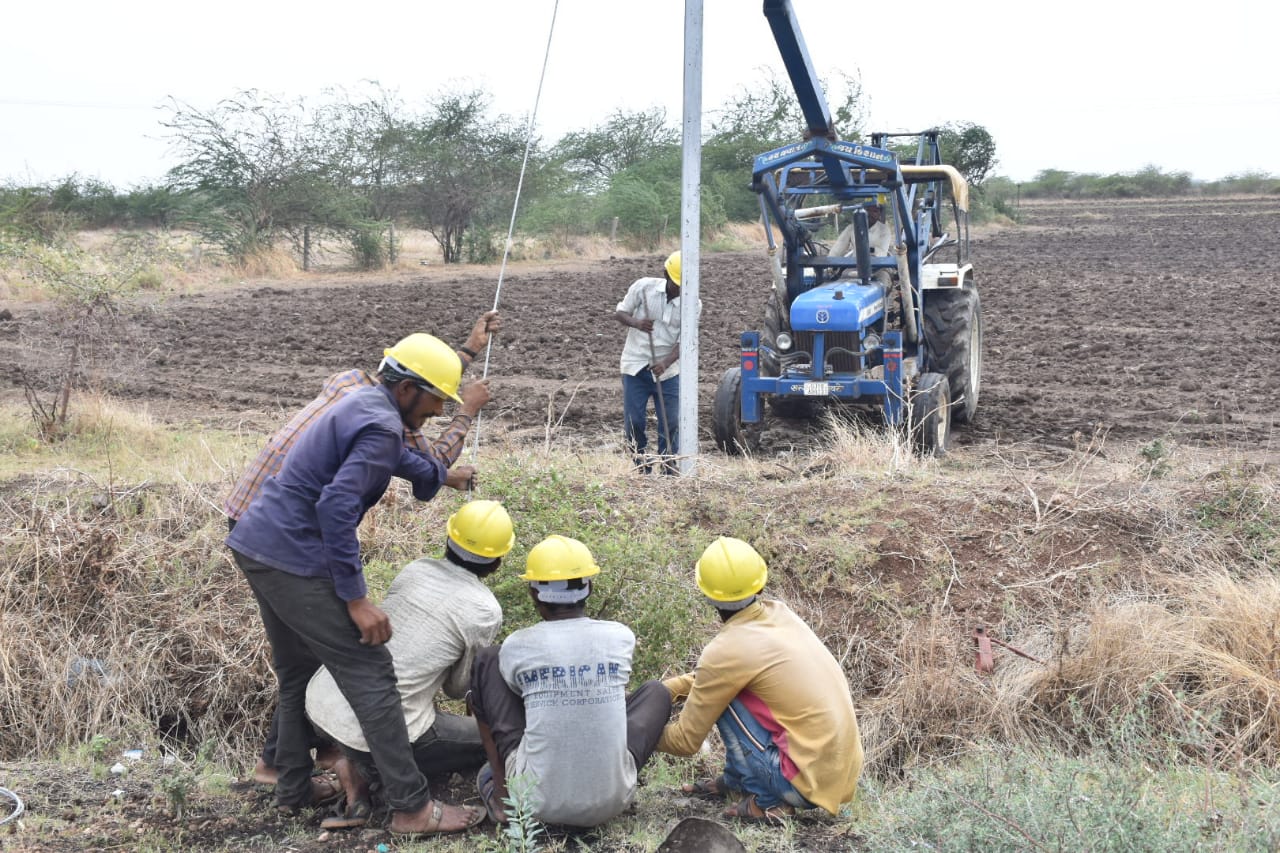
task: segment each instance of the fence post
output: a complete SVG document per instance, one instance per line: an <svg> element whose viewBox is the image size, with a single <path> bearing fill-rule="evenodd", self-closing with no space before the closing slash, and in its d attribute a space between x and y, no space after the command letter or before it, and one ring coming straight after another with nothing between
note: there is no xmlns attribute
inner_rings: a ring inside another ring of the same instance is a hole
<svg viewBox="0 0 1280 853"><path fill-rule="evenodd" d="M616 216L612 218L610 237L610 243L616 242L616 235L619 223L619 217Z"/></svg>
<svg viewBox="0 0 1280 853"><path fill-rule="evenodd" d="M303 271L309 271L310 267L310 230L309 226L304 226L303 255Z"/></svg>
<svg viewBox="0 0 1280 853"><path fill-rule="evenodd" d="M390 264L395 265L397 258L396 234L394 221L389 223L389 253L388 253Z"/></svg>

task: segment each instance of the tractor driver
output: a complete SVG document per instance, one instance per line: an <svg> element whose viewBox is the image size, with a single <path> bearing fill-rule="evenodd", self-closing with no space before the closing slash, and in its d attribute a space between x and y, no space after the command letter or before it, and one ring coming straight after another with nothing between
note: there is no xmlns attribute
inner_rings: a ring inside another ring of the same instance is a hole
<svg viewBox="0 0 1280 853"><path fill-rule="evenodd" d="M868 215L868 243L871 257L883 257L888 255L893 239L892 231L884 219L882 205L878 202L869 202L863 206ZM854 224L850 223L840 234L831 249L830 255L834 257L853 257L857 251L854 236Z"/></svg>

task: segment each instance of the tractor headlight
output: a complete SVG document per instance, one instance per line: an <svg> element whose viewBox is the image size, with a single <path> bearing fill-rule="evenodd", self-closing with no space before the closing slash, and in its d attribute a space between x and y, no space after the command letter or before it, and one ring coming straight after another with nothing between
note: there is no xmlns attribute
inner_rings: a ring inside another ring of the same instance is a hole
<svg viewBox="0 0 1280 853"><path fill-rule="evenodd" d="M881 340L879 336L874 333L868 333L863 340L863 351L868 352L873 351L881 348Z"/></svg>
<svg viewBox="0 0 1280 853"><path fill-rule="evenodd" d="M793 342L791 336L787 333L781 332L777 334L775 341L777 348L781 351L786 351L791 349Z"/></svg>

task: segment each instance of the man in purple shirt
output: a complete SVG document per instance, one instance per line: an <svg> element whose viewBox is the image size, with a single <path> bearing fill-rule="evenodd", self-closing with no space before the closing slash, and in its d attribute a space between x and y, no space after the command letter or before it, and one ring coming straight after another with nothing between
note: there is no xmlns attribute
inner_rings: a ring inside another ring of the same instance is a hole
<svg viewBox="0 0 1280 853"><path fill-rule="evenodd" d="M413 761L390 655L384 645L392 633L388 616L367 598L357 534L358 523L384 493L394 475L412 481L415 498L429 500L446 480L447 468L434 457L403 453L405 427L418 430L427 418L441 414L445 398L457 401L462 365L455 351L433 336L414 333L384 352L380 385L351 393L318 418L290 449L279 472L268 479L225 541L256 596L271 647L279 688L280 731L276 762L279 773L276 794L280 809L294 811L311 802L311 754L303 723L307 682L320 665L326 666L350 701L383 782L392 813L391 832L412 835L466 830L483 820L483 812L432 801L426 779Z"/></svg>

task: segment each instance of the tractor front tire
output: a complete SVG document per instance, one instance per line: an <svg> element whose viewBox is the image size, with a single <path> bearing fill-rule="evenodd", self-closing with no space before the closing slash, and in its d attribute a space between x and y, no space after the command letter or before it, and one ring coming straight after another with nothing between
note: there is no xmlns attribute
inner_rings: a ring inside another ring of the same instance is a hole
<svg viewBox="0 0 1280 853"><path fill-rule="evenodd" d="M910 397L910 427L913 444L924 454L940 456L945 454L949 448L951 433L951 401L947 377L937 373L926 373L921 375Z"/></svg>
<svg viewBox="0 0 1280 853"><path fill-rule="evenodd" d="M761 374L767 376L780 376L780 366L776 341L778 333L790 331L788 312L777 289L772 287L766 302L764 317L764 326L761 337L760 362Z"/></svg>
<svg viewBox="0 0 1280 853"><path fill-rule="evenodd" d="M741 419L741 367L731 367L724 373L716 391L713 404L713 431L716 444L719 449L729 455L743 455L747 449L747 439Z"/></svg>
<svg viewBox="0 0 1280 853"><path fill-rule="evenodd" d="M971 283L959 289L926 291L924 310L924 329L927 346L926 371L944 374L948 381L954 423L970 424L975 418L979 399L982 363L982 329L979 293Z"/></svg>

